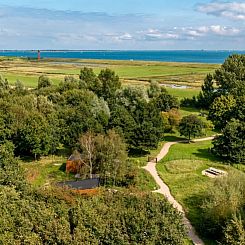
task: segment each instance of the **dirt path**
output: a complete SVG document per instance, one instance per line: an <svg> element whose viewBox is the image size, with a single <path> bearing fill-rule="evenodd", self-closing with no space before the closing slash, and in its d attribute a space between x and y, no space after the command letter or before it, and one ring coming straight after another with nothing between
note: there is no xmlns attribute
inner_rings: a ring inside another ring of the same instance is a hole
<svg viewBox="0 0 245 245"><path fill-rule="evenodd" d="M152 162L148 162L148 164L144 167L143 168L149 172L160 187L161 188L153 192L155 192L159 193L165 196L170 203L180 212L182 213L184 218L183 219L186 226L188 230L188 235L195 245L204 245L204 243L198 236L194 228L191 224L189 220L187 218L183 209L183 208L172 195L169 188L163 181L159 176L157 171L156 168L156 163ZM169 142L165 143L163 147L157 157L158 162L164 158L167 154L171 146L173 145L185 141L177 141L175 142ZM193 140L195 142L205 141L207 140L211 140L215 137L209 137L205 138Z"/></svg>

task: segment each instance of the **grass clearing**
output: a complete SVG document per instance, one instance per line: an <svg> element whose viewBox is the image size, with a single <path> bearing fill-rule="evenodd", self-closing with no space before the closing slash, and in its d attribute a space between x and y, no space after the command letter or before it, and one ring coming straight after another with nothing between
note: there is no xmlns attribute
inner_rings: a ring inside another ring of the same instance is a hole
<svg viewBox="0 0 245 245"><path fill-rule="evenodd" d="M209 150L212 145L212 141L203 141L189 144L187 143L180 143L171 147L166 157L157 165L157 169L161 177L170 188L173 195L183 206L189 218L194 226L198 226L201 221L199 217L200 207L202 203L204 193L206 192L214 180L201 174L202 171L210 167L214 167L228 172L228 174L234 171L238 171L234 167L223 164L220 159L212 155ZM206 244L216 244L211 241L206 241Z"/></svg>
<svg viewBox="0 0 245 245"><path fill-rule="evenodd" d="M184 98L190 98L190 100L193 96L197 96L201 90L198 88L170 88L168 87L166 88L169 93L170 94L177 97L180 100Z"/></svg>
<svg viewBox="0 0 245 245"><path fill-rule="evenodd" d="M22 162L21 164L23 168L24 168L26 172L27 180L34 186L40 186L49 185L55 182L67 180L74 179L73 175L71 174L66 174L65 169L66 158L62 157L54 156L50 156L48 157L44 157L37 161Z"/></svg>

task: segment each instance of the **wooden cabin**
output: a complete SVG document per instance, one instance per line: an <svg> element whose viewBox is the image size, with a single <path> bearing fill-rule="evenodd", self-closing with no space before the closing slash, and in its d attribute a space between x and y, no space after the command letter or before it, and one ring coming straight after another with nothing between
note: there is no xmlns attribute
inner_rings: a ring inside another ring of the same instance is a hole
<svg viewBox="0 0 245 245"><path fill-rule="evenodd" d="M66 172L68 173L72 173L76 174L79 173L79 172L81 168L84 164L80 153L78 151L74 151L74 152L68 159L66 163Z"/></svg>

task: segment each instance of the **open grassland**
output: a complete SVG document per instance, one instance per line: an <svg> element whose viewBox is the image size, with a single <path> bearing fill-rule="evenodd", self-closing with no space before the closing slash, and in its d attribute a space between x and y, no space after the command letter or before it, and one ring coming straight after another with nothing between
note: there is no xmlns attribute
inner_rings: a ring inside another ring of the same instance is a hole
<svg viewBox="0 0 245 245"><path fill-rule="evenodd" d="M169 85L188 86L197 88L198 89L188 90L189 97L196 94L202 83L207 73L213 73L220 65L206 64L182 63L152 62L136 61L116 61L94 60L68 59L44 59L38 62L37 60L31 59L32 60L17 58L6 58L2 57L0 60L0 74L7 78L11 84L15 83L17 79L23 82L27 87L36 87L38 78L41 75L48 75L56 86L65 76L70 75L78 78L81 67L90 67L94 69L95 73L99 73L101 69L109 68L115 71L119 76L124 84L148 84L149 80L154 80L164 85ZM169 89L178 96L182 97L181 89Z"/></svg>
<svg viewBox="0 0 245 245"><path fill-rule="evenodd" d="M188 217L196 227L201 221L199 217L200 207L202 204L204 194L209 188L210 184L212 184L214 180L201 174L202 171L210 167L214 167L228 172L228 174L237 170L233 167L239 167L239 165L232 167L232 166L223 164L220 160L211 154L209 149L212 145L211 141L204 141L189 144L187 143L183 143L172 146L168 154L157 166L158 171L162 179L166 182L175 198L183 205ZM207 244L216 244L209 241L207 241Z"/></svg>

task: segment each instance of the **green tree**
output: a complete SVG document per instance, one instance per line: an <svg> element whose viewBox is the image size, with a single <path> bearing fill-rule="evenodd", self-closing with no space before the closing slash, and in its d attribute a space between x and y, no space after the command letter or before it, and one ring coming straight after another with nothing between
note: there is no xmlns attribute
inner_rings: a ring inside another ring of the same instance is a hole
<svg viewBox="0 0 245 245"><path fill-rule="evenodd" d="M235 109L236 107L236 99L231 95L227 95L225 96L221 95L221 96L216 98L212 104L211 104L208 117L215 125L216 127L221 128L222 128L233 118Z"/></svg>
<svg viewBox="0 0 245 245"><path fill-rule="evenodd" d="M22 190L27 186L26 183L23 170L22 169L19 164L18 160L14 157L14 147L13 143L9 141L5 141L5 143L1 144L0 145L0 185L9 186L13 187L19 190Z"/></svg>
<svg viewBox="0 0 245 245"><path fill-rule="evenodd" d="M135 146L134 137L135 132L137 129L137 124L134 118L127 109L123 106L121 106L115 105L112 111L111 112L111 116L109 122L109 128L112 129L116 130L116 132L120 134L125 140L129 148Z"/></svg>
<svg viewBox="0 0 245 245"><path fill-rule="evenodd" d="M186 136L184 137L188 137L189 143L192 135L195 139L196 136L200 136L204 127L204 125L201 119L199 119L196 115L192 114L193 115L189 115L182 118L179 124L179 130L180 134Z"/></svg>
<svg viewBox="0 0 245 245"><path fill-rule="evenodd" d="M236 120L231 120L233 121L229 122L223 130L221 135L216 138L213 142L214 147L212 149L215 154L221 157L234 163L245 163L245 124L244 120L243 122Z"/></svg>
<svg viewBox="0 0 245 245"><path fill-rule="evenodd" d="M85 87L90 90L94 92L98 95L102 94L101 93L102 88L102 84L100 80L98 78L94 72L92 68L89 68L85 67L81 69L79 77L80 79L80 87Z"/></svg>
<svg viewBox="0 0 245 245"><path fill-rule="evenodd" d="M178 110L174 108L166 112L162 112L161 114L163 118L164 124L164 132L171 132L176 128L178 127L180 122L181 116L179 110Z"/></svg>
<svg viewBox="0 0 245 245"><path fill-rule="evenodd" d="M158 82L154 81L151 81L150 84L149 88L147 89L147 93L150 99L151 98L158 97L162 92L166 92L166 90L164 91L165 88L161 87Z"/></svg>
<svg viewBox="0 0 245 245"><path fill-rule="evenodd" d="M229 221L224 229L224 237L223 244L226 245L244 245L245 243L245 220L243 220L239 214L238 218L237 215L234 215L232 219Z"/></svg>
<svg viewBox="0 0 245 245"><path fill-rule="evenodd" d="M139 87L132 86L128 86L120 90L116 93L116 104L124 107L125 108L132 114L137 110L142 103L146 103L148 98L147 97L146 91L143 88Z"/></svg>
<svg viewBox="0 0 245 245"><path fill-rule="evenodd" d="M226 95L227 93L231 94L235 96L240 96L244 95L245 91L245 55L236 55L236 54L228 57L225 61L221 68L215 71L214 78L218 86L217 92L220 94Z"/></svg>
<svg viewBox="0 0 245 245"><path fill-rule="evenodd" d="M156 108L154 103L142 103L139 108L135 111L134 118L137 126L134 133L133 137L134 147L140 149L144 149L155 148L159 145L158 144L163 137L164 128L163 127L163 119L161 115L160 110Z"/></svg>
<svg viewBox="0 0 245 245"><path fill-rule="evenodd" d="M209 107L212 103L216 95L215 90L213 78L214 77L210 74L208 74L204 80L204 83L201 88L202 90L197 97L198 105L199 107L203 108L208 109Z"/></svg>
<svg viewBox="0 0 245 245"><path fill-rule="evenodd" d="M126 146L119 134L118 134L113 130L109 130L107 135L103 135L101 134L96 137L96 161L98 170L102 178L106 184L111 181L113 185L119 184L126 180L125 176L127 172L127 164L126 166L127 159L127 155Z"/></svg>
<svg viewBox="0 0 245 245"><path fill-rule="evenodd" d="M38 79L38 89L43 88L50 87L52 85L50 80L47 76L41 75Z"/></svg>
<svg viewBox="0 0 245 245"><path fill-rule="evenodd" d="M20 96L22 95L22 96L27 94L28 92L23 83L19 80L17 80L15 84L15 90L16 94Z"/></svg>
<svg viewBox="0 0 245 245"><path fill-rule="evenodd" d="M161 111L168 111L174 108L178 109L180 105L179 102L176 97L172 96L167 93L162 93L157 97L153 98L152 103L154 103L156 108L157 108Z"/></svg>
<svg viewBox="0 0 245 245"><path fill-rule="evenodd" d="M115 72L109 69L104 69L99 73L98 78L101 83L101 90L99 94L96 94L104 98L106 101L114 98L117 90L121 88L121 83L118 76L115 73Z"/></svg>
<svg viewBox="0 0 245 245"><path fill-rule="evenodd" d="M92 132L88 132L82 135L79 140L80 147L82 151L82 157L84 164L88 167L89 171L90 178L92 178L92 174L99 174L103 182L106 184L111 181L114 186L118 182L122 181L126 171L126 162L127 158L126 147L120 136L113 130L109 130L108 134L97 134L97 135Z"/></svg>
<svg viewBox="0 0 245 245"><path fill-rule="evenodd" d="M34 112L29 114L27 118L26 118L23 126L18 129L17 134L14 138L13 141L16 147L16 153L23 156L24 154L34 156L36 160L38 158L42 155L46 155L50 152L51 148L52 137L51 136L51 130L50 126L45 118L40 114L36 112Z"/></svg>

